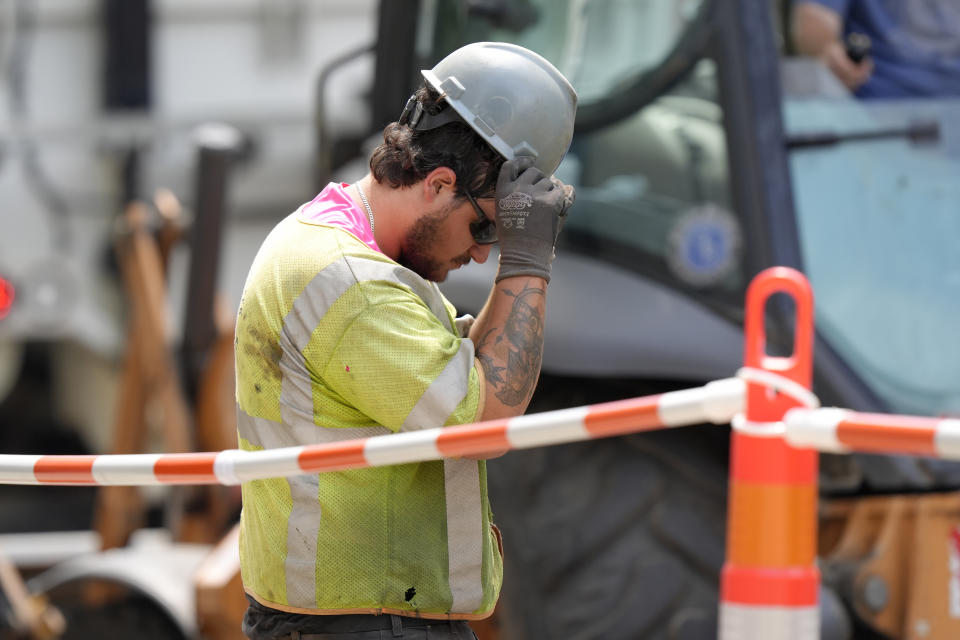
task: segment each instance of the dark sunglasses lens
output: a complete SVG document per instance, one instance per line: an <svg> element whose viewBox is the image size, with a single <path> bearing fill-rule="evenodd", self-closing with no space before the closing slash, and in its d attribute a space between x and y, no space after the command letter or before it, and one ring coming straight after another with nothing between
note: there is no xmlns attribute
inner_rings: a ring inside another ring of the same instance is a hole
<svg viewBox="0 0 960 640"><path fill-rule="evenodd" d="M470 231L475 241L479 244L491 244L497 241L495 222L485 218L484 220L476 222L470 224Z"/></svg>

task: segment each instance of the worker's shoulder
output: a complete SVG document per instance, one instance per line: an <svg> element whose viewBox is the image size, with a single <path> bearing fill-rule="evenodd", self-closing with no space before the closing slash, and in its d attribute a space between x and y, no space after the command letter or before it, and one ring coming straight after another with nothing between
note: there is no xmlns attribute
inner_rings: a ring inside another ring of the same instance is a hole
<svg viewBox="0 0 960 640"><path fill-rule="evenodd" d="M267 278L268 283L280 284L289 289L305 290L327 298L340 296L349 292L352 296L351 305L374 305L408 302L425 304L429 308L443 309L443 297L437 286L368 245L347 230L338 227L319 224L301 224L294 215L280 222L264 242L255 271Z"/></svg>
<svg viewBox="0 0 960 640"><path fill-rule="evenodd" d="M385 255L369 247L347 230L337 226L302 222L295 212L277 223L264 240L258 253L258 263L273 270L318 271L337 261L342 261L348 256L379 262L392 262Z"/></svg>
<svg viewBox="0 0 960 640"><path fill-rule="evenodd" d="M277 223L264 241L264 245L278 245L289 251L309 251L314 252L327 246L331 249L367 246L347 228L338 224L306 220L300 215L301 207Z"/></svg>

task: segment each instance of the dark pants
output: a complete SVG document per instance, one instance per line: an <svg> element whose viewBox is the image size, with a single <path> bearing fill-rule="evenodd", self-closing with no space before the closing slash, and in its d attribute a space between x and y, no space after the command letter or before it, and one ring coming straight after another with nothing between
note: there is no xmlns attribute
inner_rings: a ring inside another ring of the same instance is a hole
<svg viewBox="0 0 960 640"><path fill-rule="evenodd" d="M390 640L401 638L407 640L477 640L466 621L457 620L449 621L385 615L310 615L285 612L266 607L247 595L249 605L242 622L242 632L252 640L277 640L281 639L308 640Z"/></svg>
<svg viewBox="0 0 960 640"><path fill-rule="evenodd" d="M305 632L295 631L284 637L296 640L476 640L476 636L465 621L428 620L390 615L347 615L345 616L320 616L327 624L321 623L322 631L315 626L311 625L316 631Z"/></svg>

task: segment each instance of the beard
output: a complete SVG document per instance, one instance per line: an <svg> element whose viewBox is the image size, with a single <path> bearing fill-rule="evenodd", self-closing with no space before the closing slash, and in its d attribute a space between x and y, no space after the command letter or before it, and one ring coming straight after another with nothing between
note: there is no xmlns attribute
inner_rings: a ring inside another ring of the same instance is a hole
<svg viewBox="0 0 960 640"><path fill-rule="evenodd" d="M416 221L407 234L400 254L397 259L398 263L416 273L426 280L437 282L445 280L451 267L437 258L434 252L441 238L442 224L454 207L450 206L436 213L425 215ZM468 263L470 258L467 253L450 262L459 266Z"/></svg>

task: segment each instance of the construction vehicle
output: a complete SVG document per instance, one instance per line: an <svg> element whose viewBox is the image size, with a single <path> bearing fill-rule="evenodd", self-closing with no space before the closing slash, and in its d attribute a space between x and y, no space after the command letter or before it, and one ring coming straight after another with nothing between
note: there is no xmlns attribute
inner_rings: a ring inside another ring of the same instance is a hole
<svg viewBox="0 0 960 640"><path fill-rule="evenodd" d="M797 267L808 273L817 296L815 391L824 403L860 410L945 415L960 413L960 342L951 327L960 297L960 258L953 246L958 236L956 102L927 100L896 104L860 103L849 97L814 63L785 59L783 3L760 0L649 1L611 0L382 0L375 43L354 48L318 75L316 185L361 177L378 130L396 118L424 68L467 41L515 41L544 55L569 77L581 95L575 140L557 175L577 188L578 198L561 239L549 296L543 374L530 412L640 395L730 376L742 363L743 293L752 275L773 264ZM711 426L512 453L489 464L491 503L504 534L506 575L500 608L481 634L484 638L716 638L717 588L723 557L728 430ZM821 545L823 638L952 637L951 583L960 475L955 465L899 456L821 456ZM454 272L442 288L461 312L477 312L488 292L496 261ZM140 581L134 590L170 618L170 585ZM771 305L768 336L789 336L789 308ZM369 86L357 87L354 63L372 55L374 74ZM920 567L938 567L936 577L923 581ZM197 630L188 620L178 630Z"/></svg>
<svg viewBox="0 0 960 640"><path fill-rule="evenodd" d="M129 308L127 337L113 421L111 453L151 453L151 435L160 436L160 451L186 453L199 450L221 450L235 447L236 433L233 373L233 314L220 299L216 288L228 173L247 147L243 134L223 124L208 124L196 130L197 164L196 217L188 229L178 198L168 190L159 190L151 204L131 197L116 225L116 261L123 281ZM238 636L243 592L237 571L221 569L224 562L235 569L240 495L235 487L177 488L149 501L138 487L112 486L98 489L92 521L96 552L69 556L24 584L15 567L0 553L0 612L7 608L14 637L47 638L77 638L129 632L147 625L158 638L229 638ZM175 246L189 235L192 259L187 279L188 302L179 360L169 342L169 262ZM145 530L151 503L162 508L163 529ZM219 623L225 614L230 622Z"/></svg>
<svg viewBox="0 0 960 640"><path fill-rule="evenodd" d="M561 239L548 299L544 369L530 412L653 393L729 376L742 364L742 315L745 287L753 275L773 264L804 269L817 295L815 391L826 405L924 415L960 414L960 339L951 327L960 297L960 234L957 129L960 102L928 99L893 103L856 101L819 63L788 56L789 3L760 0L662 2L509 0L381 3L368 120L351 120L326 108L323 100L336 86L337 70L325 70L318 93L318 187L330 179L349 181L362 175L369 148L420 79L418 71L468 41L509 41L531 48L555 63L579 91L575 140L556 175L577 188L577 201ZM717 587L723 558L728 431L706 427L513 453L489 464L491 502L505 539L505 585L495 623L500 638L716 638ZM821 456L822 638L955 637L957 612L947 586L957 526L958 465L896 456ZM453 273L441 287L461 312L478 312L497 266L494 257ZM773 303L768 336L789 336L789 307ZM937 585L928 584L919 567L937 567Z"/></svg>
<svg viewBox="0 0 960 640"><path fill-rule="evenodd" d="M0 172L0 387L0 448L6 453L149 452L236 447L232 375L234 307L255 249L280 212L296 206L310 189L310 77L332 54L310 46L303 36L329 29L363 38L368 34L369 0L343 2L332 19L320 3L114 0L46 5L12 0L0 6L4 149ZM0 556L6 557L0 591L0 638L65 634L66 638L150 633L158 637L237 637L236 598L225 604L218 595L226 583L245 606L237 575L220 567L231 562L230 525L239 507L239 491L94 489L73 487L63 491L6 486L0 490ZM273 161L244 164L243 179L225 183L231 148L238 138L258 141L258 160L277 154ZM167 219L178 199L184 202L182 217ZM197 140L198 124L229 121L232 126L205 127ZM241 50L252 56L243 64L234 53Z"/></svg>

